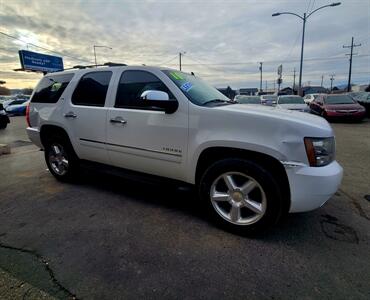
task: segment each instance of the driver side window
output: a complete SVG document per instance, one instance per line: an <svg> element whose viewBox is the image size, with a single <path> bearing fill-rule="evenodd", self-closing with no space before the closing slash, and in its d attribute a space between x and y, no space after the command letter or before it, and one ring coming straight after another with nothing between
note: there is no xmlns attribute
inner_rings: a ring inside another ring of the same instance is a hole
<svg viewBox="0 0 370 300"><path fill-rule="evenodd" d="M142 93L148 90L153 90L166 92L169 96L169 99L174 99L174 97L170 91L167 87L159 78L152 74L146 71L127 70L123 72L120 79L117 92L115 104L115 108L129 108L134 109L157 110L163 110L155 107L149 107L144 105L144 101L140 97Z"/></svg>

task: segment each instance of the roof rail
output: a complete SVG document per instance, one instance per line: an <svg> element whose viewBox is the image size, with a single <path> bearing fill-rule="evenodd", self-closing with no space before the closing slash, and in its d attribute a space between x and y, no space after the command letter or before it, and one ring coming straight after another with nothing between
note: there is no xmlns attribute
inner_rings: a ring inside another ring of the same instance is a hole
<svg viewBox="0 0 370 300"><path fill-rule="evenodd" d="M74 66L71 68L64 69L64 70L79 69L93 68L100 67L108 67L123 66L127 66L127 64L119 63L107 62L107 63L96 65L78 65Z"/></svg>
<svg viewBox="0 0 370 300"><path fill-rule="evenodd" d="M127 64L121 63L108 62L103 64L105 65L103 66L113 66L111 67L116 66L127 66Z"/></svg>

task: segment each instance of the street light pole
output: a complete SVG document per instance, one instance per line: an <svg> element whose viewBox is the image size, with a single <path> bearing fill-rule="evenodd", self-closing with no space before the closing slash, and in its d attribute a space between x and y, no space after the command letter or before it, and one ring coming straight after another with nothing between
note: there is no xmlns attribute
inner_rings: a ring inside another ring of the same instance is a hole
<svg viewBox="0 0 370 300"><path fill-rule="evenodd" d="M299 81L298 94L302 96L302 80L303 62L303 57L304 45L305 31L306 19L307 21L306 13L304 13L303 18L303 30L302 35L301 52L300 64Z"/></svg>
<svg viewBox="0 0 370 300"><path fill-rule="evenodd" d="M328 7L332 7L337 6L341 4L340 2L335 2L337 3L334 3L322 6L309 13L308 15L305 13L301 16L295 13L290 12L286 12L276 13L272 14L273 17L278 16L285 14L293 15L299 18L303 21L303 28L302 37L301 52L300 65L299 82L298 91L299 95L302 95L302 80L303 60L304 41L305 37L305 28L307 19L314 13L321 9Z"/></svg>
<svg viewBox="0 0 370 300"><path fill-rule="evenodd" d="M96 52L96 48L106 48L112 50L112 48L107 46L95 45L93 45L94 55L95 63L95 67L97 67L97 63Z"/></svg>

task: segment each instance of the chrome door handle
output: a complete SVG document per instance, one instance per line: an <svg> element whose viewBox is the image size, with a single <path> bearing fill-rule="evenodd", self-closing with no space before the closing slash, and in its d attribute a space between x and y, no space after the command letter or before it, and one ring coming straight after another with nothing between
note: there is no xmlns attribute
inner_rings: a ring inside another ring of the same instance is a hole
<svg viewBox="0 0 370 300"><path fill-rule="evenodd" d="M116 119L110 119L110 122L113 123L118 123L124 125L128 122L127 121L122 119L114 118Z"/></svg>
<svg viewBox="0 0 370 300"><path fill-rule="evenodd" d="M63 115L65 116L63 117L68 118L75 118L78 116L72 112L69 112Z"/></svg>

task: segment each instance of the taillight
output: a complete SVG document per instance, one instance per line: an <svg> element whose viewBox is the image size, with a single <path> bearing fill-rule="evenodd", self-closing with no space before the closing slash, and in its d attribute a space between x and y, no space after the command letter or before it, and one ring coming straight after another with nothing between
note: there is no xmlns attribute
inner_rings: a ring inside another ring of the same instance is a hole
<svg viewBox="0 0 370 300"><path fill-rule="evenodd" d="M28 127L31 127L30 120L30 115L29 117L30 113L30 103L29 103L26 108L26 120Z"/></svg>

